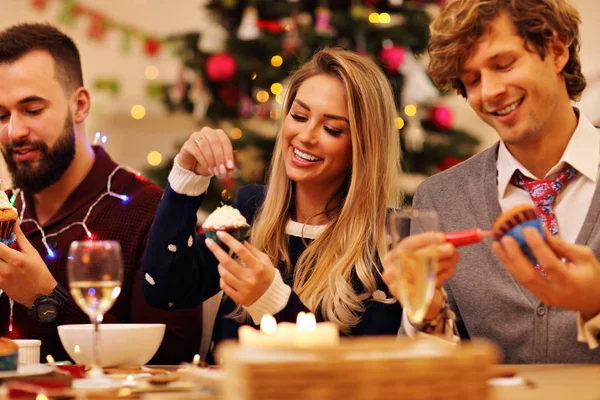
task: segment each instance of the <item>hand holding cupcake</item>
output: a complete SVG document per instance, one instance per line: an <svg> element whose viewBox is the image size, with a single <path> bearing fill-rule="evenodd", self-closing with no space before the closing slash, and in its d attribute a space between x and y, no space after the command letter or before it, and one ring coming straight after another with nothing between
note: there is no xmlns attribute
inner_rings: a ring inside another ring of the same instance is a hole
<svg viewBox="0 0 600 400"><path fill-rule="evenodd" d="M1 242L7 245L10 245L15 242L16 238L15 234L13 231L14 225L18 217L17 211L10 202L5 192L0 190L0 242Z"/></svg>
<svg viewBox="0 0 600 400"><path fill-rule="evenodd" d="M237 209L227 205L225 205L214 210L208 217L201 227L206 231L206 236L221 245L223 245L216 234L217 231L225 231L239 241L243 243L250 226L248 224L244 216Z"/></svg>

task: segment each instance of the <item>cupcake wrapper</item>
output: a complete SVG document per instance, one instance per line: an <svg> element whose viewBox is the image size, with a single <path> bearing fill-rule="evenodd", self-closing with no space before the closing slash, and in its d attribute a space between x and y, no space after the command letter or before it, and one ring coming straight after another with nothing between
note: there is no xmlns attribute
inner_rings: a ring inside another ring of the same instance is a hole
<svg viewBox="0 0 600 400"><path fill-rule="evenodd" d="M238 229L230 230L224 230L229 234L237 240L242 243L245 241L246 237L249 227L243 227ZM205 233L206 237L212 239L223 248L228 252L228 247L220 240L216 234L216 231L207 230Z"/></svg>
<svg viewBox="0 0 600 400"><path fill-rule="evenodd" d="M523 235L523 229L527 227L532 227L536 229L543 238L544 236L543 223L539 219L535 219L521 223L506 233L506 235L510 236L516 240L524 254L534 265L538 264L537 260L528 246Z"/></svg>
<svg viewBox="0 0 600 400"><path fill-rule="evenodd" d="M1 356L0 357L0 371L12 371L17 370L18 358L18 350L17 352Z"/></svg>
<svg viewBox="0 0 600 400"><path fill-rule="evenodd" d="M16 236L14 232L11 232L11 233L8 239L0 238L0 242L6 244L4 245L11 246L16 240Z"/></svg>
<svg viewBox="0 0 600 400"><path fill-rule="evenodd" d="M6 239L10 238L13 231L15 220L9 220L5 221L0 221L0 238L5 239Z"/></svg>

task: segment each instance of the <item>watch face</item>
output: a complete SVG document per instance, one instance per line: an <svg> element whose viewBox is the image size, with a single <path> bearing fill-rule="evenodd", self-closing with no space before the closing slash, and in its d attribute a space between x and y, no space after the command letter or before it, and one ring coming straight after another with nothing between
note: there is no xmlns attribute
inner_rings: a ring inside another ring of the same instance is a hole
<svg viewBox="0 0 600 400"><path fill-rule="evenodd" d="M44 322L51 322L55 320L57 316L57 309L56 305L48 303L43 303L38 305L37 310L37 317L39 321Z"/></svg>

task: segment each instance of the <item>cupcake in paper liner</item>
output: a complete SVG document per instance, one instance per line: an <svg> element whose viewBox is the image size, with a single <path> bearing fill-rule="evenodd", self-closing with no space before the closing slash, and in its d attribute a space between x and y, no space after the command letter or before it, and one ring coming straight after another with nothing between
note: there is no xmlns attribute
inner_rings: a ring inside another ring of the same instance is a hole
<svg viewBox="0 0 600 400"><path fill-rule="evenodd" d="M0 337L0 371L13 371L17 370L18 360L18 355L19 349L17 344L11 340L4 337Z"/></svg>
<svg viewBox="0 0 600 400"><path fill-rule="evenodd" d="M216 231L225 231L239 241L243 243L250 227L245 218L237 209L227 205L225 205L214 210L202 225L202 227L205 231L206 237L212 239L220 245L225 246L216 235Z"/></svg>
<svg viewBox="0 0 600 400"><path fill-rule="evenodd" d="M18 218L18 214L16 209L12 205L9 200L5 192L0 191L0 242L9 245L13 243L16 239L13 229L15 223Z"/></svg>

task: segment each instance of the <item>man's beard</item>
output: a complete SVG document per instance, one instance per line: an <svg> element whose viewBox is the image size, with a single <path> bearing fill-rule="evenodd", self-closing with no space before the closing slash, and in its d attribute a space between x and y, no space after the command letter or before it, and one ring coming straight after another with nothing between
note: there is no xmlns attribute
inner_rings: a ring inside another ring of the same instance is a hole
<svg viewBox="0 0 600 400"><path fill-rule="evenodd" d="M40 140L36 141L31 141L26 139L8 144L2 151L7 167L12 179L13 186L21 189L29 195L36 194L55 183L60 179L71 164L75 156L75 134L72 119L70 115L66 118L63 131L53 147L50 149L46 143ZM34 162L28 161L16 162L13 157L15 153L14 149L23 146L30 146L40 151L40 156L36 166Z"/></svg>

